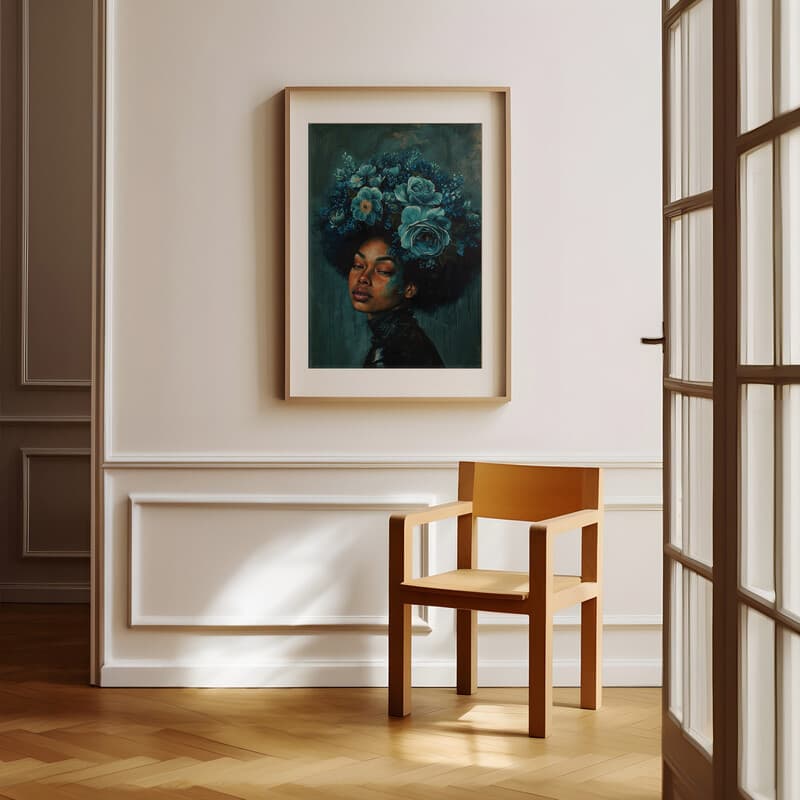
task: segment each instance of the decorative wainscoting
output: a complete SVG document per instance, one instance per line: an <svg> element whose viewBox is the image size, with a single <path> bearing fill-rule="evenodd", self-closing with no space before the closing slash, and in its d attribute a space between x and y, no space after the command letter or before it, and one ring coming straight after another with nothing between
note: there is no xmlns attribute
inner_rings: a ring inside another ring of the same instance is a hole
<svg viewBox="0 0 800 800"><path fill-rule="evenodd" d="M456 463L442 460L307 460L296 462L273 462L107 463L104 468L105 510L104 662L100 682L107 686L380 686L386 684L386 565L388 514L405 508L448 501L456 496ZM606 463L606 586L604 678L606 685L659 685L661 680L661 464ZM527 633L525 621L513 615L479 615L479 682L483 685L525 685L527 681ZM454 613L444 608L415 609L413 679L416 685L454 685ZM526 542L525 531L483 520L479 532L479 564L513 566ZM435 572L455 567L455 526L448 520L419 533L414 569ZM575 685L579 671L577 614L567 611L556 619L554 677L556 684ZM556 567L566 572L577 556L569 550L578 533L561 536L564 547L556 555Z"/></svg>
<svg viewBox="0 0 800 800"><path fill-rule="evenodd" d="M3 79L0 116L4 121L0 171L4 177L0 194L0 341L0 481L0 500L0 602L89 602L90 471L89 467L92 273L92 55L89 47L93 25L92 0L55 4L42 0L12 0L0 6L0 27Z"/></svg>
<svg viewBox="0 0 800 800"><path fill-rule="evenodd" d="M430 496L345 497L151 494L130 496L129 561L129 626L134 627L220 627L361 629L387 627L388 614L350 613L335 603L338 613L331 613L331 600L315 595L322 581L313 582L313 567L327 571L326 557L334 558L358 529L357 518L371 515L380 525L389 513L409 511L434 502ZM238 574L236 592L226 589L219 561L191 557L201 546L197 539L213 537L220 530L228 530L225 565L247 565L248 578ZM423 526L415 545L420 573L428 574L428 526ZM275 586L285 583L298 595L293 599L259 591L259 583ZM414 631L430 632L426 617L417 613L412 622ZM177 573L168 563L171 558L183 562ZM334 528L314 537L313 532L333 524ZM217 601L209 609L208 595L214 595ZM203 590L192 595L192 587L202 584ZM309 612L304 604L319 610ZM267 548L262 558L257 554Z"/></svg>

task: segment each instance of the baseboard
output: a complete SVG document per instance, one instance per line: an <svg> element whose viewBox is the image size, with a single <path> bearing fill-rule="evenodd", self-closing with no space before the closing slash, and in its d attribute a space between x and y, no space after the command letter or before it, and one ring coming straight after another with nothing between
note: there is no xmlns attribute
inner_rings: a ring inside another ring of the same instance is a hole
<svg viewBox="0 0 800 800"><path fill-rule="evenodd" d="M90 599L89 584L32 583L0 583L0 603L89 603Z"/></svg>
<svg viewBox="0 0 800 800"><path fill-rule="evenodd" d="M161 663L133 662L110 664L101 669L101 687L213 687L246 688L341 687L385 687L387 683L387 668L384 660L343 661L316 661L309 660L258 665L173 665ZM603 685L608 686L661 686L661 659L613 659L603 663ZM526 686L528 678L527 662L519 660L489 660L478 663L479 686ZM422 662L414 665L412 672L412 684L422 687L455 686L455 662L450 660ZM579 682L579 661L575 659L555 659L552 682L557 686L577 686Z"/></svg>

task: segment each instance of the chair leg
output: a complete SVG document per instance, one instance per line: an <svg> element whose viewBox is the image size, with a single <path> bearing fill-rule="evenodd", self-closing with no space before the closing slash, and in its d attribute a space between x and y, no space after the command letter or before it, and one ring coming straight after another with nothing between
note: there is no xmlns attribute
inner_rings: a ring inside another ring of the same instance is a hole
<svg viewBox="0 0 800 800"><path fill-rule="evenodd" d="M580 707L586 709L596 709L601 707L602 701L602 631L601 604L599 598L595 597L581 603L581 646L580 650L581 668L581 678Z"/></svg>
<svg viewBox="0 0 800 800"><path fill-rule="evenodd" d="M552 615L545 610L538 609L529 615L529 737L543 738L547 736L552 712Z"/></svg>
<svg viewBox="0 0 800 800"><path fill-rule="evenodd" d="M388 661L388 712L390 716L402 717L411 713L411 606L400 602L389 602Z"/></svg>
<svg viewBox="0 0 800 800"><path fill-rule="evenodd" d="M456 613L457 677L457 694L464 695L471 695L477 690L477 613L474 611L458 609Z"/></svg>

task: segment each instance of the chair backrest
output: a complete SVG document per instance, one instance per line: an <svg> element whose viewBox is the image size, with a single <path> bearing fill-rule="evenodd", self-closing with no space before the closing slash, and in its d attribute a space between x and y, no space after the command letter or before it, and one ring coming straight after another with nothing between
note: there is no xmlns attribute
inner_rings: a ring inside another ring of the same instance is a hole
<svg viewBox="0 0 800 800"><path fill-rule="evenodd" d="M472 500L474 517L529 521L533 522L585 509L599 508L601 500L600 469L595 467L558 467L515 465L476 462L459 462L458 500Z"/></svg>

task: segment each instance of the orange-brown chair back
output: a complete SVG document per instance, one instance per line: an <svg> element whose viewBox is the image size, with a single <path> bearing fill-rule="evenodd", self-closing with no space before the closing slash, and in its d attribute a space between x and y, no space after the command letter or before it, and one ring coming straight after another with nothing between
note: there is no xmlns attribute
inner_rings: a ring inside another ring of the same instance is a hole
<svg viewBox="0 0 800 800"><path fill-rule="evenodd" d="M600 469L592 467L557 467L516 465L473 462L459 462L458 500L472 500L474 517L529 521L533 522L585 509L598 508L600 499Z"/></svg>

